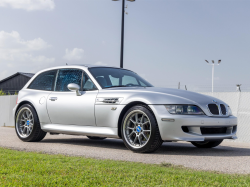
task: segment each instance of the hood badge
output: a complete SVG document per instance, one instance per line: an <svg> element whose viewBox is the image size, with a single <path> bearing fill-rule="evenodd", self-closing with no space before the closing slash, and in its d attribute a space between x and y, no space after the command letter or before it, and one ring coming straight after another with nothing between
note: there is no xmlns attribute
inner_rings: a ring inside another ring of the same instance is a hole
<svg viewBox="0 0 250 187"><path fill-rule="evenodd" d="M217 101L215 100L212 101L215 103L217 103Z"/></svg>

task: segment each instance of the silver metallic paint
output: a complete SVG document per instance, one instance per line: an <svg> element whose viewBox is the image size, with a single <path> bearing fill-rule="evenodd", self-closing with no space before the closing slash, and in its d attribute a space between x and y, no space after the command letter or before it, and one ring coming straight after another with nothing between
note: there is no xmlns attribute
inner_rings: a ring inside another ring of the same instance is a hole
<svg viewBox="0 0 250 187"><path fill-rule="evenodd" d="M57 97L57 101L53 101L47 100L47 108L50 119L52 124L78 125L89 126L95 126L95 113L94 109L95 105L94 105L96 97L98 93L98 91L83 91L82 93L81 91L81 96L76 96L76 92L52 92L49 96L49 98L53 97Z"/></svg>
<svg viewBox="0 0 250 187"><path fill-rule="evenodd" d="M199 141L230 138L237 138L235 133L220 135L200 135L195 127L210 126L226 126L231 127L237 125L237 118L233 116L213 116L207 108L207 104L212 103L215 99L219 104L229 105L218 99L193 92L175 89L150 87L127 87L102 89L101 87L88 70L89 66L73 65L68 66L63 66L46 69L39 72L29 81L19 93L17 106L13 110L14 116L20 103L24 101L30 102L36 110L43 130L47 132L96 136L118 138L118 121L123 108L127 105L134 102L140 102L149 106L152 110L157 120L162 139L166 141ZM50 70L65 68L74 68L83 70L91 79L98 89L97 91L91 91L81 92L82 96L76 96L75 92L59 92L43 91L27 89L28 85L41 73ZM203 110L206 115L202 116L190 115L175 115L169 114L163 104L190 104L199 106ZM118 103L103 103L96 98L121 98ZM193 134L183 132L180 126L189 126L195 129ZM56 96L58 100L52 101L48 99ZM170 119L175 119L170 121L162 121L163 118ZM44 97L47 102L40 102ZM116 106L117 110L110 110Z"/></svg>

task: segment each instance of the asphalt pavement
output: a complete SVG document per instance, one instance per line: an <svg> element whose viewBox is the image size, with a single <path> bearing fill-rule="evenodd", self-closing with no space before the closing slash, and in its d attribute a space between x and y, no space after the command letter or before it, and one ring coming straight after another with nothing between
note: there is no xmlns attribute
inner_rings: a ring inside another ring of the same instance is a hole
<svg viewBox="0 0 250 187"><path fill-rule="evenodd" d="M4 127L0 127L0 147L9 148L22 151L37 152L52 154L60 154L74 156L80 156L101 159L107 159L137 162L158 164L165 163L169 163L199 170L217 171L225 173L229 173L250 174L250 143L244 143L228 141L223 142L220 146L210 149L200 149L195 147L190 143L183 142L173 143L165 142L157 152L149 154L138 154L132 152L126 148L122 140L115 139L97 140L90 140L84 136L58 135L52 135L48 134L42 142L23 142L16 137L15 128Z"/></svg>

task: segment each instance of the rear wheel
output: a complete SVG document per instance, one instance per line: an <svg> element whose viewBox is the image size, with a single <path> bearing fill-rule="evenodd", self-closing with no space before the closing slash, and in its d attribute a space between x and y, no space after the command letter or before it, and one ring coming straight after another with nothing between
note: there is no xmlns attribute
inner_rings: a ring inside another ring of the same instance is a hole
<svg viewBox="0 0 250 187"><path fill-rule="evenodd" d="M220 141L210 141L196 142L191 142L193 145L199 148L212 148L217 146L221 144L223 140L218 140Z"/></svg>
<svg viewBox="0 0 250 187"><path fill-rule="evenodd" d="M23 141L28 142L35 142L40 141L46 136L46 132L42 131L38 117L35 110L31 105L27 104L26 104L22 106L21 106L16 115L15 124L15 128L17 136Z"/></svg>
<svg viewBox="0 0 250 187"><path fill-rule="evenodd" d="M122 138L127 148L133 151L133 152L142 153L147 153L156 151L162 144L162 141L159 130L158 125L154 116L152 112L145 106L137 105L128 110L124 116L122 124Z"/></svg>
<svg viewBox="0 0 250 187"><path fill-rule="evenodd" d="M87 136L89 139L94 140L103 140L107 138L105 137L101 137L91 136Z"/></svg>

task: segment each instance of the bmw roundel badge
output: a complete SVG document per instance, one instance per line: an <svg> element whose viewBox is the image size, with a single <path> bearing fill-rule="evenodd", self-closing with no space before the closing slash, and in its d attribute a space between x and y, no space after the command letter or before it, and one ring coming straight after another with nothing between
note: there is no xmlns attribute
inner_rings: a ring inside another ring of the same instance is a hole
<svg viewBox="0 0 250 187"><path fill-rule="evenodd" d="M136 132L141 132L141 127L138 126L136 130L138 131Z"/></svg>

